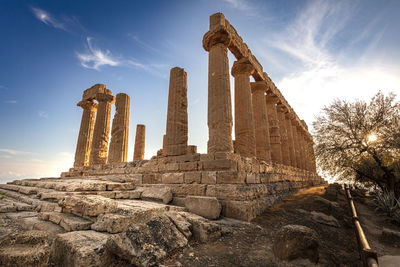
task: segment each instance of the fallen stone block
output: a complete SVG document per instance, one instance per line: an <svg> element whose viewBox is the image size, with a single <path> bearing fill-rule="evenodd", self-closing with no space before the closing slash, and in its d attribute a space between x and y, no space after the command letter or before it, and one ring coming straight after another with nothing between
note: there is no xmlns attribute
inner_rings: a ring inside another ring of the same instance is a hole
<svg viewBox="0 0 400 267"><path fill-rule="evenodd" d="M176 212L167 212L166 214L175 225L182 234L184 234L187 239L191 239L190 238L192 235L192 230L191 232L192 226L192 225L185 217L180 214Z"/></svg>
<svg viewBox="0 0 400 267"><path fill-rule="evenodd" d="M191 196L187 196L185 200L185 207L191 212L209 219L216 219L220 216L221 210L221 205L216 197L211 197Z"/></svg>
<svg viewBox="0 0 400 267"><path fill-rule="evenodd" d="M332 216L327 215L323 213L319 212L312 211L311 214L312 221L313 220L319 223L324 224L329 226L338 227L336 228L340 227L340 225L337 219Z"/></svg>
<svg viewBox="0 0 400 267"><path fill-rule="evenodd" d="M381 237L384 242L392 245L396 247L400 247L400 232L398 231L392 230L384 227L382 230L382 232Z"/></svg>

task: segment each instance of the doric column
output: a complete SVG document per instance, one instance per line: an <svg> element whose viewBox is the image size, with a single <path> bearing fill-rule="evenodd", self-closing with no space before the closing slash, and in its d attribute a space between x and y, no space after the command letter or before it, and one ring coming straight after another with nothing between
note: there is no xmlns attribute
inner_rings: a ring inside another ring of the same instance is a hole
<svg viewBox="0 0 400 267"><path fill-rule="evenodd" d="M279 100L278 97L272 94L268 93L266 96L266 101L267 111L269 126L270 137L271 153L271 158L272 162L282 164L282 159L281 140L279 127L278 120L277 109L276 105Z"/></svg>
<svg viewBox="0 0 400 267"><path fill-rule="evenodd" d="M232 112L229 75L229 65L227 53L227 47L230 41L229 34L222 28L218 31L215 30L219 23L223 23L223 14L216 14L219 16L210 16L210 31L206 33L203 39L203 46L205 50L209 52L208 79L208 126L209 130L208 153L223 152L233 152L232 133Z"/></svg>
<svg viewBox="0 0 400 267"><path fill-rule="evenodd" d="M111 106L115 101L115 97L109 94L103 93L97 93L95 99L99 102L93 136L92 147L90 155L90 160L89 164L92 165L102 164L106 164L107 160L108 145L110 129Z"/></svg>
<svg viewBox="0 0 400 267"><path fill-rule="evenodd" d="M167 119L165 143L165 155L181 155L186 154L187 150L188 132L187 98L187 75L183 68L176 67L171 69L170 74Z"/></svg>
<svg viewBox="0 0 400 267"><path fill-rule="evenodd" d="M268 119L267 115L266 100L265 94L267 87L266 82L251 82L252 97L253 111L255 134L256 155L259 160L262 160L267 162L271 162L270 142L269 127Z"/></svg>
<svg viewBox="0 0 400 267"><path fill-rule="evenodd" d="M287 132L286 125L285 113L287 112L285 107L284 106L279 104L278 106L277 104L277 109L279 125L281 140L282 161L283 164L288 166L292 165L291 164L289 149L288 136Z"/></svg>
<svg viewBox="0 0 400 267"><path fill-rule="evenodd" d="M235 128L236 152L245 157L255 157L256 155L254 126L252 97L250 83L250 76L255 69L245 57L239 60L234 62L232 69L232 75L234 76L235 84Z"/></svg>
<svg viewBox="0 0 400 267"><path fill-rule="evenodd" d="M82 116L80 129L77 144L75 156L74 167L80 167L89 165L89 158L91 149L91 145L93 134L97 105L93 100L89 100L85 101L81 101L76 105L83 108L83 112Z"/></svg>
<svg viewBox="0 0 400 267"><path fill-rule="evenodd" d="M315 173L317 172L316 164L316 160L314 150L314 144L313 140L308 141L310 142L311 154L311 171Z"/></svg>
<svg viewBox="0 0 400 267"><path fill-rule="evenodd" d="M292 132L294 144L294 149L296 161L296 166L294 167L301 168L300 165L301 167L300 144L298 138L297 121L293 118L291 121L292 128Z"/></svg>
<svg viewBox="0 0 400 267"><path fill-rule="evenodd" d="M312 165L312 151L311 153L312 148L310 144L309 138L305 135L304 136L305 151L306 157L305 156L306 165L305 163L306 170L311 172L312 170L311 163Z"/></svg>
<svg viewBox="0 0 400 267"><path fill-rule="evenodd" d="M145 125L139 124L138 123L136 130L135 142L134 151L133 160L142 160L144 159L145 147Z"/></svg>
<svg viewBox="0 0 400 267"><path fill-rule="evenodd" d="M296 157L294 141L292 124L291 123L293 116L293 115L289 112L285 114L286 127L288 136L288 142L290 158L290 165L294 167L296 167Z"/></svg>
<svg viewBox="0 0 400 267"><path fill-rule="evenodd" d="M300 159L300 168L304 170L305 168L305 156L306 158L305 151L304 140L303 133L303 129L299 126L297 126L298 138L299 145Z"/></svg>
<svg viewBox="0 0 400 267"><path fill-rule="evenodd" d="M128 144L129 134L129 123L130 101L130 97L126 94L120 93L116 95L115 107L116 107L112 125L110 146L109 148L108 163L118 163L127 161Z"/></svg>

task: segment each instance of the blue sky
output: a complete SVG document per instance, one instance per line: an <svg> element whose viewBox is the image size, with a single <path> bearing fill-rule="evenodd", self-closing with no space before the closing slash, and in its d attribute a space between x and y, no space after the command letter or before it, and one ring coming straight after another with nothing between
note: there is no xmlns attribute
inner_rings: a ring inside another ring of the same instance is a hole
<svg viewBox="0 0 400 267"><path fill-rule="evenodd" d="M161 147L166 121L169 69L175 66L183 67L188 75L189 144L197 145L199 152L205 153L208 136L207 123L207 72L208 56L202 47L202 37L208 29L209 15L221 11L236 29L299 116L310 125L323 106L328 104L336 97L351 100L358 98L367 100L378 91L400 93L400 1L300 1L213 0L183 1L26 1L0 0L0 124L0 180L5 181L23 177L55 176L72 166L82 110L76 106L84 90L96 83L103 83L116 94L123 91L131 96L130 134L128 160L132 160L135 129L138 123L146 124L146 158L150 158ZM230 55L230 65L235 59Z"/></svg>

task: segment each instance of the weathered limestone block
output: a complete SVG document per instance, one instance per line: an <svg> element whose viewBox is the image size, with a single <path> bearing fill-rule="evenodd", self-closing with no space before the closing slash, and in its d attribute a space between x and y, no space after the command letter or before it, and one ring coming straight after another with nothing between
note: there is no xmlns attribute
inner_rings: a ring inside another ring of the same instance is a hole
<svg viewBox="0 0 400 267"><path fill-rule="evenodd" d="M270 141L269 129L269 125L266 106L266 101L265 92L268 86L263 82L251 82L252 99L254 122L255 134L256 154L257 158L262 161L271 162Z"/></svg>
<svg viewBox="0 0 400 267"><path fill-rule="evenodd" d="M89 100L85 101L80 101L77 105L83 108L83 112L76 150L75 157L74 167L89 166L89 158L90 154L94 128L96 112L97 108L97 104L92 101L94 100Z"/></svg>
<svg viewBox="0 0 400 267"><path fill-rule="evenodd" d="M277 109L276 105L279 100L277 96L271 94L267 94L266 97L266 101L267 111L269 123L270 138L271 152L271 162L281 164L282 162L282 158L281 139L279 126L278 121Z"/></svg>
<svg viewBox="0 0 400 267"><path fill-rule="evenodd" d="M114 212L117 208L117 204L115 201L105 197L94 195L88 195L86 196L82 195L74 196L66 197L59 202L59 205L63 208L63 212L71 213L76 215L88 217L92 217L97 216L104 213L110 213Z"/></svg>
<svg viewBox="0 0 400 267"><path fill-rule="evenodd" d="M122 233L114 235L107 241L107 249L116 255L126 260L130 263L136 266L152 266L164 258L168 257L175 250L186 246L188 242L187 238L179 231L175 225L165 214L154 218L143 224L134 225Z"/></svg>
<svg viewBox="0 0 400 267"><path fill-rule="evenodd" d="M283 105L279 104L277 107L278 120L281 138L281 145L282 159L282 163L287 166L290 166L291 162L290 155L288 137L288 133L286 127L286 123L285 114L287 111Z"/></svg>
<svg viewBox="0 0 400 267"><path fill-rule="evenodd" d="M112 126L110 146L109 150L108 163L119 163L127 161L128 143L129 135L129 124L130 102L130 97L126 94L120 93L116 95L115 107L116 107Z"/></svg>
<svg viewBox="0 0 400 267"><path fill-rule="evenodd" d="M221 212L221 205L216 197L211 197L191 196L187 196L185 202L185 206L189 211L193 213L204 217L208 219L212 219L213 220L218 218Z"/></svg>
<svg viewBox="0 0 400 267"><path fill-rule="evenodd" d="M172 193L170 189L166 187L162 188L156 187L145 187L143 190L141 197L143 199L147 200L160 201L166 204L168 204L172 199Z"/></svg>
<svg viewBox="0 0 400 267"><path fill-rule="evenodd" d="M55 266L107 266L106 262L107 262L109 255L106 251L105 245L109 237L108 234L96 232L91 230L87 231L76 231L58 235L57 236L53 243L51 257Z"/></svg>
<svg viewBox="0 0 400 267"><path fill-rule="evenodd" d="M230 42L230 38L228 33L222 29L219 31L213 31L213 18L210 17L210 30L203 38L203 46L205 50L209 52L208 81L208 126L209 130L208 153L221 152L233 152L232 133L232 110L230 88L229 65L227 53L227 47Z"/></svg>
<svg viewBox="0 0 400 267"><path fill-rule="evenodd" d="M184 183L184 174L186 174L182 172L180 173L166 173L162 174L162 183L167 184L176 184L174 183L180 184Z"/></svg>
<svg viewBox="0 0 400 267"><path fill-rule="evenodd" d="M254 68L246 57L234 62L232 69L232 74L235 78L235 142L235 152L245 157L253 157L256 155L254 125L253 114L253 108L250 84L250 75L254 72Z"/></svg>
<svg viewBox="0 0 400 267"><path fill-rule="evenodd" d="M187 75L183 68L176 67L171 69L170 74L170 78L168 102L167 123L166 129L165 146L164 154L168 156L177 155L183 155L187 153L188 127L187 102Z"/></svg>
<svg viewBox="0 0 400 267"><path fill-rule="evenodd" d="M141 124L138 124L136 128L135 144L134 151L133 160L142 160L144 159L145 147L145 125Z"/></svg>
<svg viewBox="0 0 400 267"><path fill-rule="evenodd" d="M106 164L107 160L108 144L109 139L110 127L111 105L115 102L115 97L110 94L100 94L100 93L96 95L96 100L99 101L98 109L94 128L93 139L91 149L89 165Z"/></svg>

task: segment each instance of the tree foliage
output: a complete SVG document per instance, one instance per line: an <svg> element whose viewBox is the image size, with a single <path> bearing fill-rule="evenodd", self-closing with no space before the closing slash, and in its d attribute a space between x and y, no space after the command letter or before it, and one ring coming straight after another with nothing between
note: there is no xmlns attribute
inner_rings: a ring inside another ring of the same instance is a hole
<svg viewBox="0 0 400 267"><path fill-rule="evenodd" d="M395 192L397 197L400 193L400 102L396 102L394 93L385 96L379 91L368 103L362 101L350 102L336 99L331 105L324 107L321 115L317 117L313 124L314 131L315 151L318 164L326 174L337 177L341 179L357 181L362 183L378 185L381 189Z"/></svg>

